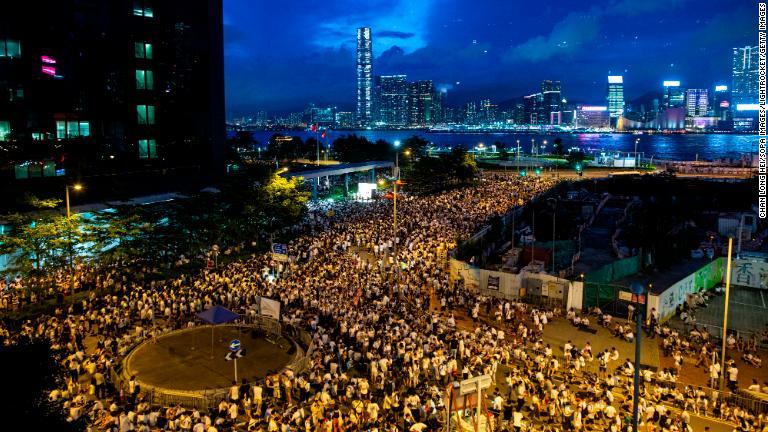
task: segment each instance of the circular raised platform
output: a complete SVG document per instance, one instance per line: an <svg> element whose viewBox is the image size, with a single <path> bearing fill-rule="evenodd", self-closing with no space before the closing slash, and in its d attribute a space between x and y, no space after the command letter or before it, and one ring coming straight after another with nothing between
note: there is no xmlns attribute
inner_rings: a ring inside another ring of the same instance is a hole
<svg viewBox="0 0 768 432"><path fill-rule="evenodd" d="M161 336L154 342L150 340L143 343L133 350L125 360L124 376L136 375L143 388L152 387L169 390L192 391L200 391L230 387L234 378L234 361L226 361L225 357L229 351L229 343L237 338L247 353L244 357L237 359L237 370L238 382L244 378L251 382L258 378L263 378L267 373L280 371L293 360L296 354L294 343L283 339L282 347L265 339L264 333L254 332L251 328L235 326L218 326L213 328L213 345L211 325L174 331Z"/></svg>

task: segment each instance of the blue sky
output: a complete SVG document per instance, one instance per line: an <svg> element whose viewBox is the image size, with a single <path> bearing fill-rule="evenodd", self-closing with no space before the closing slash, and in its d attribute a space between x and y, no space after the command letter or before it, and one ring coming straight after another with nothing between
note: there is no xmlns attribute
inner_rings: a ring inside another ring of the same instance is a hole
<svg viewBox="0 0 768 432"><path fill-rule="evenodd" d="M355 97L355 28L369 25L374 33L374 74L407 74L410 80L429 79L448 90L449 105L485 98L502 101L534 92L542 79L561 79L565 98L598 103L604 96L606 74L624 74L628 99L659 88L664 79L678 79L687 87L710 87L716 82L730 84L731 48L756 43L757 2L750 0L536 0L327 0L323 2L303 0L225 0L225 59L227 106L231 115L259 109L274 113L300 110L311 102L353 110Z"/></svg>

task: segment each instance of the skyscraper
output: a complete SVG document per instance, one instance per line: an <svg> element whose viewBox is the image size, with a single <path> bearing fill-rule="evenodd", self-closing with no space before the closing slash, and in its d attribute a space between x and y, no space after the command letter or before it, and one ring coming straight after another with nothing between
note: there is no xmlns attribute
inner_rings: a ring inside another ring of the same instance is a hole
<svg viewBox="0 0 768 432"><path fill-rule="evenodd" d="M688 89L686 92L686 117L692 117L707 116L709 105L709 95L707 89Z"/></svg>
<svg viewBox="0 0 768 432"><path fill-rule="evenodd" d="M623 76L608 75L607 94L607 98L609 115L611 123L611 126L616 127L620 117L624 116L625 106L624 93Z"/></svg>
<svg viewBox="0 0 768 432"><path fill-rule="evenodd" d="M356 66L357 88L357 121L359 125L365 127L371 125L373 114L373 74L372 67L373 59L371 29L367 27L362 27L357 29L357 45Z"/></svg>
<svg viewBox="0 0 768 432"><path fill-rule="evenodd" d="M731 96L727 85L716 85L713 96L712 107L714 115L720 121L727 121L730 119L731 107Z"/></svg>
<svg viewBox="0 0 768 432"><path fill-rule="evenodd" d="M685 94L684 90L681 86L679 81L663 81L664 93L664 108L670 108L683 107L685 104Z"/></svg>
<svg viewBox="0 0 768 432"><path fill-rule="evenodd" d="M409 120L408 103L409 84L406 75L393 75L391 76L380 76L376 77L376 83L375 87L377 88L376 101L377 121L389 126L403 126L407 125Z"/></svg>
<svg viewBox="0 0 768 432"><path fill-rule="evenodd" d="M758 46L746 46L733 49L731 98L732 97L732 105L745 104L753 104L757 103L758 97Z"/></svg>
<svg viewBox="0 0 768 432"><path fill-rule="evenodd" d="M100 1L62 0L39 2L11 2L5 5L0 20L0 140L6 139L13 150L0 155L1 185L6 179L14 190L23 190L32 178L42 178L38 182L58 181L47 177L85 178L90 190L110 187L111 182L140 193L182 178L181 182L224 172L225 119L224 114L222 0L179 0L157 1L122 0ZM88 176L100 176L98 182L88 182ZM13 133L3 137L2 129L8 129Z"/></svg>
<svg viewBox="0 0 768 432"><path fill-rule="evenodd" d="M431 80L423 80L410 83L408 96L409 112L409 123L414 126L426 126L434 123L434 105L433 107L435 89Z"/></svg>
<svg viewBox="0 0 768 432"><path fill-rule="evenodd" d="M544 102L543 93L534 93L536 94L528 95L523 97L524 113L524 124L536 125L545 123L549 120L544 118L544 107L543 100Z"/></svg>
<svg viewBox="0 0 768 432"><path fill-rule="evenodd" d="M558 124L559 122L562 102L561 87L560 81L544 80L541 84L541 92L543 100L541 115L544 117L539 120L539 123L543 123Z"/></svg>

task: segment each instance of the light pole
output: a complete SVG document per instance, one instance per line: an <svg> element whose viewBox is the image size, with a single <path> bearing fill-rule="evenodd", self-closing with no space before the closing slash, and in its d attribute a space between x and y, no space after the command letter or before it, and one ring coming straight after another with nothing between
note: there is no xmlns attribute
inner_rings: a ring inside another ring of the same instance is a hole
<svg viewBox="0 0 768 432"><path fill-rule="evenodd" d="M555 251L556 245L555 241L556 239L556 218L558 198L552 197L547 199L548 202L554 203L553 215L552 222L552 272L554 276L556 271L556 266L555 261L556 255Z"/></svg>
<svg viewBox="0 0 768 432"><path fill-rule="evenodd" d="M639 282L635 282L631 284L630 288L633 295L632 300L636 305L637 310L635 315L636 323L634 377L633 408L633 431L638 431L639 409L639 395L640 373L641 342L642 326L643 318L645 313L644 309L645 301L645 288L643 284Z"/></svg>
<svg viewBox="0 0 768 432"><path fill-rule="evenodd" d="M637 151L637 147L640 140L639 138L636 138L634 145L634 149L635 167L636 169L639 168L638 156Z"/></svg>
<svg viewBox="0 0 768 432"><path fill-rule="evenodd" d="M722 345L721 362L721 369L720 373L722 378L720 382L720 389L722 393L725 381L725 372L726 374L725 366L727 331L728 314L729 306L730 281L731 277L732 246L733 241L732 237L729 237L726 273L725 301L724 306L723 331L721 341Z"/></svg>
<svg viewBox="0 0 768 432"><path fill-rule="evenodd" d="M69 193L70 185L66 184L65 187L66 216L67 235L68 239L70 277L70 290L73 291L74 289L74 277L73 254L71 240L71 221L70 200ZM77 184L72 185L72 189L79 192L83 188L81 184L75 183Z"/></svg>
<svg viewBox="0 0 768 432"><path fill-rule="evenodd" d="M71 216L70 209L70 202L69 191L70 187L69 185L65 185L65 192L66 212L66 216L68 220ZM80 184L75 184L71 186L73 190L78 191L82 190L82 185Z"/></svg>
<svg viewBox="0 0 768 432"><path fill-rule="evenodd" d="M398 291L399 298L401 295L399 288L399 274L400 266L398 260L397 243L397 188L400 177L399 162L399 148L401 144L400 140L395 140L394 144L396 156L396 165L397 177L393 183L393 250L395 269L395 284Z"/></svg>
<svg viewBox="0 0 768 432"><path fill-rule="evenodd" d="M520 173L520 141L518 138L517 143L517 149L516 153L517 159L517 164L518 176Z"/></svg>

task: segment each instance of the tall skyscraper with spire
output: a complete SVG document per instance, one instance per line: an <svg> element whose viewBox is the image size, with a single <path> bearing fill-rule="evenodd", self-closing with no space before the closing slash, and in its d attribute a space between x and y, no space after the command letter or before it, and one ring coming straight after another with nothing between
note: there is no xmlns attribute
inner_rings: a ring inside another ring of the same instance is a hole
<svg viewBox="0 0 768 432"><path fill-rule="evenodd" d="M362 27L357 29L357 45L356 66L357 88L357 100L356 119L359 126L366 127L372 123L373 105L373 74L372 67L373 59L371 29L368 27Z"/></svg>

